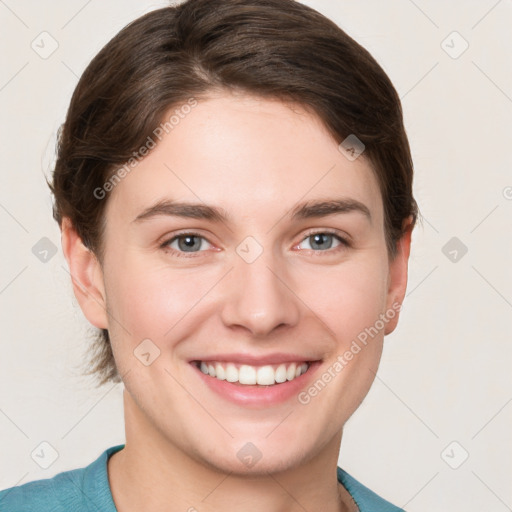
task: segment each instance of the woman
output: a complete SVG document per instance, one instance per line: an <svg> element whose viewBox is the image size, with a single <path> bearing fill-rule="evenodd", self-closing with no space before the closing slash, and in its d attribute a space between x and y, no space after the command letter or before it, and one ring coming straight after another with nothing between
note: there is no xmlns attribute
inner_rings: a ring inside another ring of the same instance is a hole
<svg viewBox="0 0 512 512"><path fill-rule="evenodd" d="M102 382L123 380L126 444L109 448L89 466L0 492L1 510L203 511L250 510L400 511L336 465L344 425L368 393L378 367L385 335L395 330L406 288L411 234L418 212L412 193L413 168L398 95L377 61L336 25L312 9L292 0L188 0L180 5L153 11L127 26L95 56L77 84L61 134L51 189L55 197L54 216L61 228L63 250L70 269L75 295L86 318L100 332L94 370Z"/></svg>

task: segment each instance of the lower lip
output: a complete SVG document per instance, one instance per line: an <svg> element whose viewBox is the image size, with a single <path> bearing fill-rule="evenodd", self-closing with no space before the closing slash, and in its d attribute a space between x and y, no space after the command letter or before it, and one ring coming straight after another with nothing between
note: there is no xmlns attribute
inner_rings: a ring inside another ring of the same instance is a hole
<svg viewBox="0 0 512 512"><path fill-rule="evenodd" d="M205 374L193 363L190 364L196 371L199 376L210 389L222 397L238 405L247 406L255 406L257 407L278 405L296 397L312 378L316 370L320 366L321 360L310 363L307 372L292 380L282 383L269 386L249 385L241 385L237 383L231 383L225 380L220 380Z"/></svg>

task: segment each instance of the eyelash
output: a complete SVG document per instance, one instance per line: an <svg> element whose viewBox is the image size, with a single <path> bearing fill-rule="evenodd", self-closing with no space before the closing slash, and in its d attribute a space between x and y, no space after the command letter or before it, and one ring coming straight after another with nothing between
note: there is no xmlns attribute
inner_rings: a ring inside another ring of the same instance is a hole
<svg viewBox="0 0 512 512"><path fill-rule="evenodd" d="M309 238L317 234L323 234L332 235L340 242L339 246L332 249L323 250L303 249L319 254L326 253L331 254L347 248L351 247L351 243L345 238L339 235L338 232L327 229L325 230L314 230L308 233L301 239L300 243ZM160 246L160 248L167 252L174 253L175 256L180 257L197 257L202 251L188 253L169 248L170 244L181 237L190 236L201 238L207 241L205 237L196 232L187 231L187 232L180 233L165 241Z"/></svg>

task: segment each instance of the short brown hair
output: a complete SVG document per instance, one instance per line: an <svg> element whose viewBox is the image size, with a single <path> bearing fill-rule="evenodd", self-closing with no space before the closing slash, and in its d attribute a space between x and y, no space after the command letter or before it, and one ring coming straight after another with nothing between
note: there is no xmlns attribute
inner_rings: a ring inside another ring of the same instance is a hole
<svg viewBox="0 0 512 512"><path fill-rule="evenodd" d="M246 92L255 96L299 104L317 115L338 144L353 134L365 145L364 157L372 164L383 198L386 240L389 256L396 255L396 243L403 234L403 221L411 215L413 228L419 211L412 193L413 165L403 121L400 99L387 75L371 55L333 22L313 9L294 0L188 0L180 4L152 11L127 25L95 56L82 75L72 97L65 121L59 132L56 166L50 186L54 196L54 217L60 226L63 218L68 217L85 245L102 260L102 238L105 202L95 194L121 165L125 164L155 130L171 107L185 103L191 98L206 98L214 89ZM90 363L101 384L120 381L111 349L108 330L101 330Z"/></svg>

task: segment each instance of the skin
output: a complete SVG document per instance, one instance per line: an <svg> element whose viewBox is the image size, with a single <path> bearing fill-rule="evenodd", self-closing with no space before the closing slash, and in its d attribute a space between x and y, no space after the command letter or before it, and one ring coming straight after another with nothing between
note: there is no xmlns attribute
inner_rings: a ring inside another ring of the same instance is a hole
<svg viewBox="0 0 512 512"><path fill-rule="evenodd" d="M398 314L305 406L294 397L282 404L266 407L245 407L229 402L206 387L188 360L218 353L268 354L278 352L299 354L322 361L315 375L322 375L364 330L404 298L411 237L409 229L398 244L397 256L390 261L386 249L382 200L375 175L364 155L350 162L317 118L299 107L272 100L221 92L201 101L109 194L105 215L104 256L102 263L82 244L68 219L63 222L62 244L73 278L75 294L86 317L96 327L109 329L116 363L124 383L126 446L108 461L108 476L118 511L229 511L242 508L247 511L358 510L345 488L336 481L336 468L344 424L368 394L380 361L384 336L396 328ZM159 200L197 202L222 208L231 218L225 222L160 215L134 222L135 217ZM300 202L342 198L352 198L369 207L371 221L357 211L292 221L290 213ZM143 339L149 339L160 349L160 356L146 367L133 354ZM257 240L264 252L253 262L248 264L235 250L249 236ZM263 454L252 468L241 463L236 453L249 441ZM328 236L319 249L310 234L328 231L350 240L349 247ZM198 234L195 252L188 252L175 236L190 231Z"/></svg>

